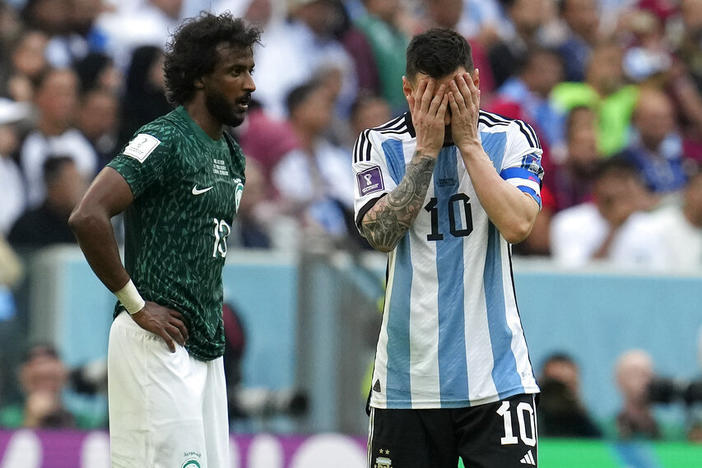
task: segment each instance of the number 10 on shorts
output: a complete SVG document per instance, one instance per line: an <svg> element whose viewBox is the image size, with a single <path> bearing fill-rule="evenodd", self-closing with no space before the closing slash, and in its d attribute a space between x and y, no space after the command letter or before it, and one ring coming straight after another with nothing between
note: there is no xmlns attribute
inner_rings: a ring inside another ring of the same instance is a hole
<svg viewBox="0 0 702 468"><path fill-rule="evenodd" d="M519 439L526 445L532 447L536 445L536 436L534 410L532 406L526 402L519 402L516 408L516 414L518 422L519 432ZM513 434L512 418L512 414L511 406L509 401L503 401L496 413L503 417L505 437L501 437L500 441L502 445L510 445L518 443L518 438ZM527 432L527 423L530 429Z"/></svg>

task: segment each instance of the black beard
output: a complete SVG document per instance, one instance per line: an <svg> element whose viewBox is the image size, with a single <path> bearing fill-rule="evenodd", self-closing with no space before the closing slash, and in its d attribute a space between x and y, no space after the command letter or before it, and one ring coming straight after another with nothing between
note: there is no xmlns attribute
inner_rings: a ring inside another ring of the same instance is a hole
<svg viewBox="0 0 702 468"><path fill-rule="evenodd" d="M229 105L225 97L220 93L216 91L209 91L205 96L205 105L210 114L223 124L234 127L241 125L245 117L245 113L240 114L235 111L234 106Z"/></svg>

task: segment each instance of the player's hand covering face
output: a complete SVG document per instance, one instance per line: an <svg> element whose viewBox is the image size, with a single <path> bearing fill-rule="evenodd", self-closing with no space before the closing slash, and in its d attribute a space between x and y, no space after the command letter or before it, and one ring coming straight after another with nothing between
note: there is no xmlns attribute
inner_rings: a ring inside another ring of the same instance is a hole
<svg viewBox="0 0 702 468"><path fill-rule="evenodd" d="M444 142L445 124L444 119L448 104L448 98L445 84L439 85L434 78L420 76L418 84L407 98L412 117L412 122L415 129L417 141L416 151L433 157L437 156Z"/></svg>
<svg viewBox="0 0 702 468"><path fill-rule="evenodd" d="M478 122L480 107L480 92L469 73L464 72L455 75L453 80L450 81L448 91L448 99L451 116L451 131L454 144L463 150L475 145L480 145L480 140L478 130ZM478 77L478 70L475 70L476 80Z"/></svg>

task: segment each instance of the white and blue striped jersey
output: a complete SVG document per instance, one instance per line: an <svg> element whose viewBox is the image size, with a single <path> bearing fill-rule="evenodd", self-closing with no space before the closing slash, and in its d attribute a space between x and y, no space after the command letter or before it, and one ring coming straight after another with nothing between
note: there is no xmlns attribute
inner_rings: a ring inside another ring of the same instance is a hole
<svg viewBox="0 0 702 468"><path fill-rule="evenodd" d="M445 146L440 152L422 209L409 230L389 255L383 320L377 347L370 405L377 408L451 408L472 406L497 401L516 394L538 392L517 307L511 269L511 247L492 223L481 205L457 147ZM408 113L382 126L362 132L354 146L355 208L357 226L376 201L399 184L416 148L415 132ZM540 190L542 174L540 145L533 129L523 122L480 111L479 126L482 145L501 177L531 196L541 205Z"/></svg>

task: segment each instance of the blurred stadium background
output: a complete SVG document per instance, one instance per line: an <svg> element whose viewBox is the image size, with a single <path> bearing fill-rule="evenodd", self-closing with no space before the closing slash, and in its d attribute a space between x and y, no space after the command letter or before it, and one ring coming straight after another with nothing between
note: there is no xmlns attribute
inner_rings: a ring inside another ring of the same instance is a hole
<svg viewBox="0 0 702 468"><path fill-rule="evenodd" d="M665 468L702 466L702 199L698 166L702 159L702 0L0 0L0 468L100 468L109 466L104 365L114 297L95 279L64 222L85 185L141 124L168 110L160 68L164 43L179 22L201 10L228 11L264 26L263 47L256 50L257 105L236 135L249 157L247 184L224 270L226 313L230 321L228 357L233 468L363 467L365 462L365 403L383 296L385 256L369 251L350 224L349 161L356 134L405 110L400 88L404 48L410 35L436 25L455 28L470 39L480 71L483 104L488 110L527 121L535 128L544 147L544 207L532 237L514 249L514 277L522 320L536 372L555 353L573 358L578 373L549 393L558 424L543 427L538 453L541 467L610 467ZM23 417L29 350L38 342L54 346L58 359L48 376L62 382L61 401L70 418L48 425L29 424ZM579 422L558 419L559 403L594 422L595 438L574 437ZM597 168L614 157L628 168L602 183ZM647 390L631 416L621 387ZM615 371L632 350L642 350L632 375ZM318 162L315 170L300 162L307 157ZM630 419L624 426L617 419L623 408Z"/></svg>

